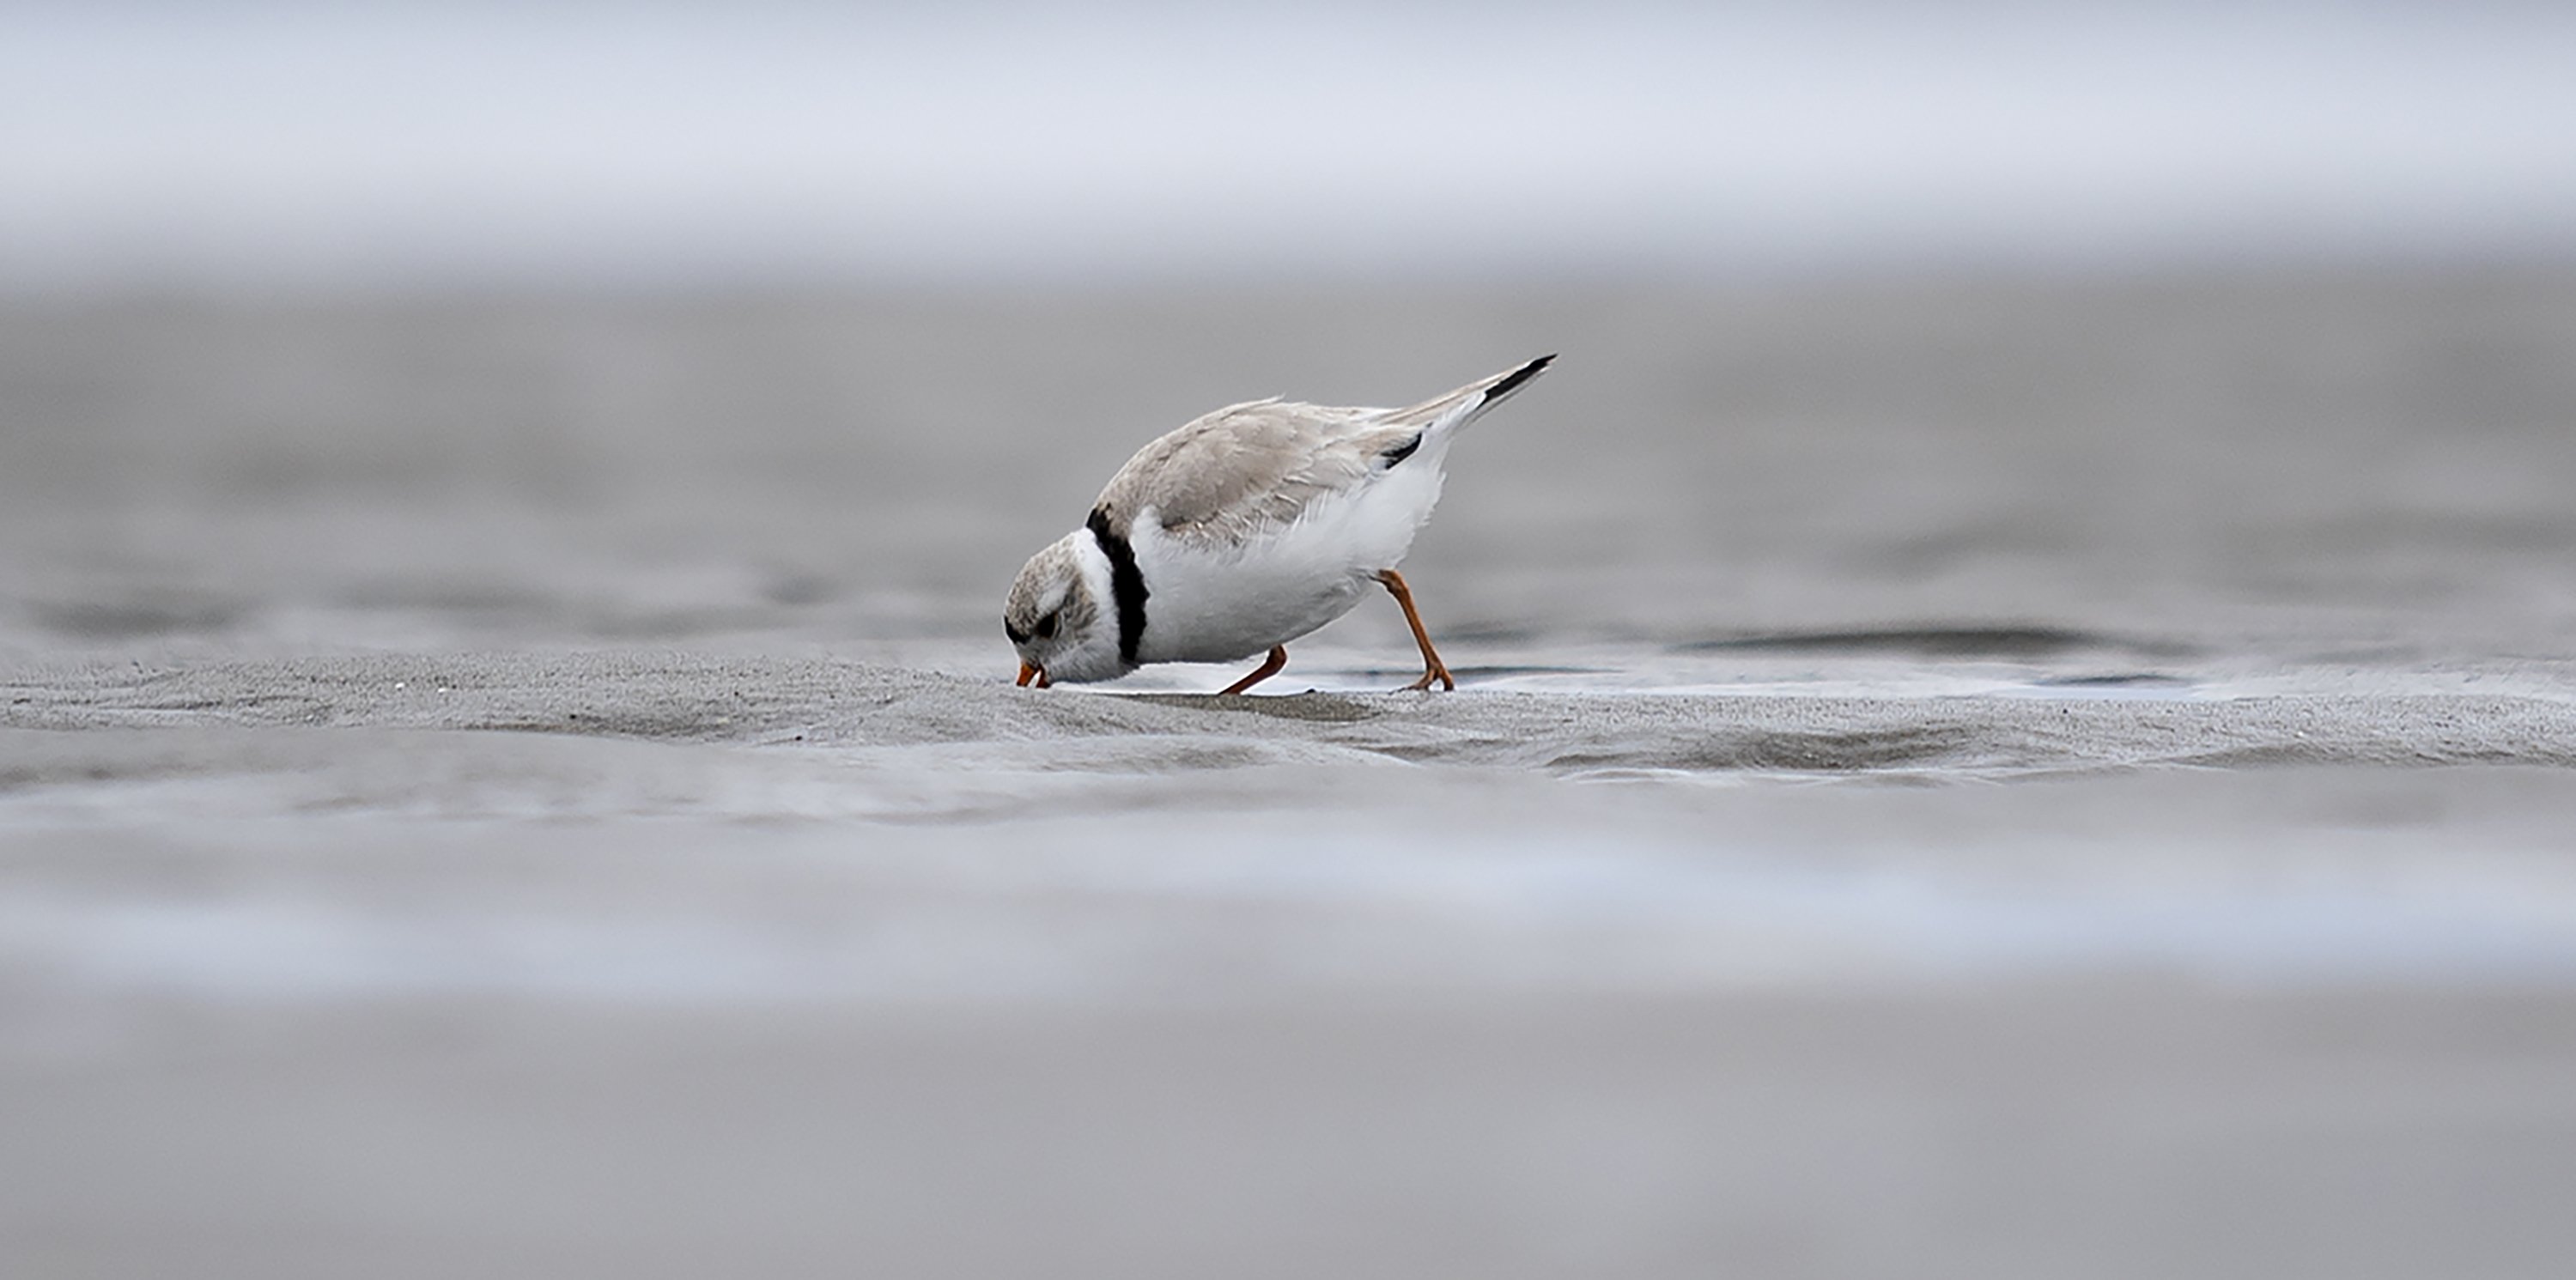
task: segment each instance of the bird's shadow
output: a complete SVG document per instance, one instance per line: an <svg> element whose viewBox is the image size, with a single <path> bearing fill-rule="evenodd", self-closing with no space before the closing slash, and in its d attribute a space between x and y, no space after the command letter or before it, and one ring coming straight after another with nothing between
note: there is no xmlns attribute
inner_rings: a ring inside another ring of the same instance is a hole
<svg viewBox="0 0 2576 1280"><path fill-rule="evenodd" d="M1278 718L1316 722L1345 723L1377 718L1385 712L1347 695L1311 691L1290 695L1166 693L1143 693L1122 695L1142 702L1187 709L1261 714Z"/></svg>

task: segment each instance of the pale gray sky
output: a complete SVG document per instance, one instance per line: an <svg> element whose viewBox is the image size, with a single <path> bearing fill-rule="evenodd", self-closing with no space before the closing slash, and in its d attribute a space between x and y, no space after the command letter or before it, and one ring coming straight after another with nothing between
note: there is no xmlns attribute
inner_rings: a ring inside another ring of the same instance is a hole
<svg viewBox="0 0 2576 1280"><path fill-rule="evenodd" d="M1133 5L1083 10L1043 6L92 4L0 7L0 289L266 282L318 286L462 280L693 281L731 277L961 277L1805 268L1953 260L2087 264L2283 254L2444 256L2576 251L2576 6L2385 4L1950 5L1882 2L1818 6Z"/></svg>

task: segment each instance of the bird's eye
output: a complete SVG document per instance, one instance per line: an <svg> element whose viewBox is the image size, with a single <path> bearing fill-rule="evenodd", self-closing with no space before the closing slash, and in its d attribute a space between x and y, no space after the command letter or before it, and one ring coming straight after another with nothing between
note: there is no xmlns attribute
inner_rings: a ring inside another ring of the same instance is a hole
<svg viewBox="0 0 2576 1280"><path fill-rule="evenodd" d="M1052 638L1056 634L1059 611L1050 611L1039 620L1035 626L1034 633L1038 638Z"/></svg>
<svg viewBox="0 0 2576 1280"><path fill-rule="evenodd" d="M1031 638L1029 634L1020 630L1006 618L1005 623L1005 633L1010 642L1015 645L1025 643Z"/></svg>

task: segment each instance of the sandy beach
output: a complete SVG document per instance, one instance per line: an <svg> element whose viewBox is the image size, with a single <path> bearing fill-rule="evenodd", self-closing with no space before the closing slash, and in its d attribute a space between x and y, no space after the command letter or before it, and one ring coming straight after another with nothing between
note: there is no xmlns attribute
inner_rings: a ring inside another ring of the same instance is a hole
<svg viewBox="0 0 2576 1280"><path fill-rule="evenodd" d="M2561 1276L2576 1257L2576 541L2576 276L2504 270L1442 289L10 302L0 313L0 1246L28 1275L928 1275ZM1232 672L1161 667L1101 688L1015 689L997 611L1019 559L1065 530L1134 445L1212 405L1267 394L1385 404L1551 349L1560 367L1458 446L1444 503L1405 568L1464 688L1401 694L1412 645L1382 600L1297 646L1273 697L1211 698Z"/></svg>

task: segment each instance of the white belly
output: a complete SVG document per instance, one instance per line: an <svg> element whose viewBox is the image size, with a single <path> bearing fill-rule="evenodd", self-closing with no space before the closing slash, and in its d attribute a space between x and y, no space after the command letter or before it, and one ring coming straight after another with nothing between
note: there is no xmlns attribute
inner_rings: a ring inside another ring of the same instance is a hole
<svg viewBox="0 0 2576 1280"><path fill-rule="evenodd" d="M1306 635L1346 613L1374 586L1373 574L1398 565L1440 494L1439 457L1407 460L1430 465L1400 466L1348 495L1319 500L1300 521L1239 547L1216 549L1166 536L1153 512L1141 512L1131 542L1149 591L1139 653L1141 661L1234 661Z"/></svg>

